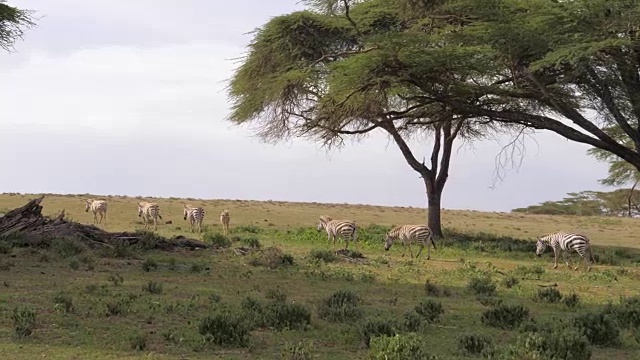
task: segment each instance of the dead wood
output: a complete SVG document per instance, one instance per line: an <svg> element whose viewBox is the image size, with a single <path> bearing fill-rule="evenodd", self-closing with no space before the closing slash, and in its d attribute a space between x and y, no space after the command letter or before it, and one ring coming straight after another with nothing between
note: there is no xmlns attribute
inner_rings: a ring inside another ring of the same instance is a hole
<svg viewBox="0 0 640 360"><path fill-rule="evenodd" d="M93 248L101 246L112 247L118 245L124 245L128 246L140 244L148 248L153 248L163 250L170 250L181 248L193 250L209 248L209 245L200 241L179 236L169 239L150 233L110 233L95 226L82 224L65 219L65 210L63 209L59 215L53 218L43 216L41 203L44 196L29 201L26 205L10 211L0 218L0 241L15 238L23 239L27 242L38 243L46 242L58 238L75 238L84 242L89 246Z"/></svg>
<svg viewBox="0 0 640 360"><path fill-rule="evenodd" d="M556 287L559 285L556 283L552 284L537 284L538 287L545 287L543 288L552 287Z"/></svg>

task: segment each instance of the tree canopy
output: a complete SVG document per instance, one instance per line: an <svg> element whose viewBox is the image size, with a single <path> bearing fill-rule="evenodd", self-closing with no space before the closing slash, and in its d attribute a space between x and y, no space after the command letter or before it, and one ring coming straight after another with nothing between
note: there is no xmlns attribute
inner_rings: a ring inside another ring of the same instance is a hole
<svg viewBox="0 0 640 360"><path fill-rule="evenodd" d="M539 204L526 207L513 209L512 212L519 213L557 215L600 216L614 216L619 217L623 216L636 217L640 216L640 191L631 189L625 189L621 188L610 192L588 191L584 191L576 193L568 193L566 197L559 201L547 201Z"/></svg>
<svg viewBox="0 0 640 360"><path fill-rule="evenodd" d="M0 47L7 51L11 51L16 40L21 39L24 33L25 29L29 28L35 25L34 18L32 17L33 11L20 9L6 4L6 0L0 0Z"/></svg>

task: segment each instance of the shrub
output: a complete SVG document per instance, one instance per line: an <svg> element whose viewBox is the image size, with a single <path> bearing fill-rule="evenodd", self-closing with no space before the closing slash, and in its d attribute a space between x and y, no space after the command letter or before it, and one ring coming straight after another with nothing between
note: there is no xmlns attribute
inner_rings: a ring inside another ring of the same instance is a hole
<svg viewBox="0 0 640 360"><path fill-rule="evenodd" d="M511 288L519 284L519 280L513 276L508 276L502 280L502 285L507 288Z"/></svg>
<svg viewBox="0 0 640 360"><path fill-rule="evenodd" d="M118 273L114 273L110 275L108 280L114 284L114 286L119 286L123 284L124 278Z"/></svg>
<svg viewBox="0 0 640 360"><path fill-rule="evenodd" d="M301 304L293 303L291 304L283 302L270 302L265 308L265 312L266 324L278 330L289 329L293 330L300 329L305 329L307 325L309 325L311 321L311 312L307 307Z"/></svg>
<svg viewBox="0 0 640 360"><path fill-rule="evenodd" d="M620 340L620 328L611 315L603 313L586 313L576 316L573 320L573 325L584 334L592 345L611 346L619 344Z"/></svg>
<svg viewBox="0 0 640 360"><path fill-rule="evenodd" d="M287 300L287 295L283 292L282 292L280 288L272 289L271 288L267 290L265 294L265 298L274 300L275 301L283 302Z"/></svg>
<svg viewBox="0 0 640 360"><path fill-rule="evenodd" d="M504 349L500 358L509 359L558 359L587 360L591 359L592 353L589 343L582 333L575 329L569 328L559 328L548 332L530 333L525 333L520 335L515 346L509 346Z"/></svg>
<svg viewBox="0 0 640 360"><path fill-rule="evenodd" d="M504 329L513 329L519 326L529 315L529 309L521 305L507 305L501 304L484 312L481 317L481 321L484 325Z"/></svg>
<svg viewBox="0 0 640 360"><path fill-rule="evenodd" d="M537 290L539 291L534 295L533 299L534 301L551 303L555 303L559 302L562 298L562 294L555 288L551 287L548 287Z"/></svg>
<svg viewBox="0 0 640 360"><path fill-rule="evenodd" d="M294 260L293 256L289 254L285 254L282 250L276 247L271 247L266 249L258 251L252 255L252 258L249 262L250 265L255 266L262 266L267 267L271 269L275 269L283 266L287 266L294 265Z"/></svg>
<svg viewBox="0 0 640 360"><path fill-rule="evenodd" d="M218 303L221 301L221 297L219 294L215 293L211 293L208 297L209 302L212 304Z"/></svg>
<svg viewBox="0 0 640 360"><path fill-rule="evenodd" d="M434 283L429 279L428 278L425 282L425 291L427 296L437 297L444 296L450 296L451 294L448 288L440 286Z"/></svg>
<svg viewBox="0 0 640 360"><path fill-rule="evenodd" d="M65 313L71 313L74 311L73 298L70 296L66 294L59 293L54 296L54 309Z"/></svg>
<svg viewBox="0 0 640 360"><path fill-rule="evenodd" d="M35 309L30 308L26 307L15 307L11 317L14 324L14 329L15 333L18 338L22 338L30 336L32 334L36 324L36 313Z"/></svg>
<svg viewBox="0 0 640 360"><path fill-rule="evenodd" d="M408 311L403 315L402 325L403 329L409 332L416 332L420 330L422 326L423 322L423 318L414 311Z"/></svg>
<svg viewBox="0 0 640 360"><path fill-rule="evenodd" d="M69 263L69 267L73 270L78 270L80 265L79 261L78 260L74 258Z"/></svg>
<svg viewBox="0 0 640 360"><path fill-rule="evenodd" d="M416 334L408 334L404 335L396 335L392 337L384 336L372 338L370 342L371 354L371 358L377 360L437 360L437 357L430 355L428 351L429 346L422 337Z"/></svg>
<svg viewBox="0 0 640 360"><path fill-rule="evenodd" d="M480 295L476 297L476 300L480 302L483 306L489 306L494 307L499 305L502 304L502 299L496 298L496 297Z"/></svg>
<svg viewBox="0 0 640 360"><path fill-rule="evenodd" d="M12 250L12 247L10 243L5 241L0 241L0 254L4 254L7 255L11 254Z"/></svg>
<svg viewBox="0 0 640 360"><path fill-rule="evenodd" d="M618 305L613 305L609 304L605 309L605 313L610 314L616 318L623 327L634 329L640 329L640 296L635 296L633 297L625 298L621 299L621 303Z"/></svg>
<svg viewBox="0 0 640 360"><path fill-rule="evenodd" d="M253 237L243 237L242 239L241 237L241 242L246 245L250 248L256 250L261 248L261 244L259 240L257 238Z"/></svg>
<svg viewBox="0 0 640 360"><path fill-rule="evenodd" d="M423 300L420 304L415 307L415 312L419 315L425 320L430 323L438 321L438 319L444 312L441 302L432 300L428 298L427 300Z"/></svg>
<svg viewBox="0 0 640 360"><path fill-rule="evenodd" d="M358 307L362 300L356 294L348 290L341 290L336 292L330 297L323 300L317 310L319 318L334 322L344 322L357 320L361 318L363 314L362 310Z"/></svg>
<svg viewBox="0 0 640 360"><path fill-rule="evenodd" d="M161 294L163 290L163 284L152 280L149 280L146 285L143 286L143 291L145 291L151 294Z"/></svg>
<svg viewBox="0 0 640 360"><path fill-rule="evenodd" d="M136 333L132 335L131 335L129 339L131 346L133 350L141 351L146 349L147 345L147 335L144 333Z"/></svg>
<svg viewBox="0 0 640 360"><path fill-rule="evenodd" d="M379 319L374 319L372 320L367 320L359 326L360 337L366 347L370 347L370 342L373 337L386 336L392 336L396 335L396 331L393 326L391 321Z"/></svg>
<svg viewBox="0 0 640 360"><path fill-rule="evenodd" d="M158 264L154 259L150 258L147 258L142 264L142 268L145 272L149 272L153 269L154 270L158 268Z"/></svg>
<svg viewBox="0 0 640 360"><path fill-rule="evenodd" d="M322 261L326 263L330 263L336 261L337 257L335 253L331 251L327 250L312 250L309 255L309 258L316 261Z"/></svg>
<svg viewBox="0 0 640 360"><path fill-rule="evenodd" d="M564 296L561 301L569 308L573 308L577 306L579 302L579 296L575 293L571 293L571 294Z"/></svg>
<svg viewBox="0 0 640 360"><path fill-rule="evenodd" d="M464 353L472 355L477 355L482 353L486 349L490 348L492 344L492 339L484 335L478 334L465 334L458 337L458 348Z"/></svg>
<svg viewBox="0 0 640 360"><path fill-rule="evenodd" d="M250 330L245 321L238 315L227 312L220 312L201 319L198 325L198 332L203 336L205 341L210 342L223 347L244 347L248 346Z"/></svg>
<svg viewBox="0 0 640 360"><path fill-rule="evenodd" d="M313 357L313 342L302 342L302 341L294 344L286 342L281 352L281 357L286 360L311 360Z"/></svg>
<svg viewBox="0 0 640 360"><path fill-rule="evenodd" d="M477 295L481 295L492 296L496 295L496 285L490 277L486 276L475 276L470 279L468 283L467 288Z"/></svg>
<svg viewBox="0 0 640 360"><path fill-rule="evenodd" d="M519 266L514 270L514 274L516 274L523 278L527 278L531 277L531 278L539 280L546 271L541 265L535 265L531 266Z"/></svg>
<svg viewBox="0 0 640 360"><path fill-rule="evenodd" d="M231 241L225 236L219 233L217 233L205 232L203 236L203 240L211 244L213 248L227 248L231 246Z"/></svg>
<svg viewBox="0 0 640 360"><path fill-rule="evenodd" d="M62 258L66 258L78 255L86 250L86 246L80 241L73 238L64 237L52 239L50 243L51 248Z"/></svg>

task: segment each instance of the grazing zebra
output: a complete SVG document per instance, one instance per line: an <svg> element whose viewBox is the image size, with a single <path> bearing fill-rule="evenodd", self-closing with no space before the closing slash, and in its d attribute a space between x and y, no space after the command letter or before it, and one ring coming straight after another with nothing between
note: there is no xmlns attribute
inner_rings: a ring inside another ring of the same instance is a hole
<svg viewBox="0 0 640 360"><path fill-rule="evenodd" d="M568 268L570 266L565 254L575 250L585 262L587 266L587 271L591 271L591 265L589 259L586 255L587 251L594 263L595 262L588 238L581 234L561 232L557 232L539 238L536 245L536 254L539 258L549 245L551 246L554 252L554 269L556 269L558 265L558 253L562 252L562 256ZM578 270L579 264L574 267L574 270Z"/></svg>
<svg viewBox="0 0 640 360"><path fill-rule="evenodd" d="M336 237L340 236L345 240L345 250L348 249L349 241L352 240L357 248L357 228L355 222L351 220L334 220L328 216L324 215L319 218L317 228L318 232L324 229L327 233L329 242L333 239L333 247L335 250L336 241Z"/></svg>
<svg viewBox="0 0 640 360"><path fill-rule="evenodd" d="M85 208L85 212L92 211L94 218L94 223L100 224L104 218L106 226L107 216L107 202L103 200L86 199ZM100 215L100 219L98 222L98 213Z"/></svg>
<svg viewBox="0 0 640 360"><path fill-rule="evenodd" d="M230 216L229 211L225 209L221 214L220 217L220 221L223 227L223 230L224 236L227 236L229 231Z"/></svg>
<svg viewBox="0 0 640 360"><path fill-rule="evenodd" d="M143 218L143 220L145 227L144 229L147 230L148 226L149 220L153 219L154 227L154 231L157 230L157 218L163 219L162 218L159 212L159 207L156 203L142 202L138 202L138 216Z"/></svg>
<svg viewBox="0 0 640 360"><path fill-rule="evenodd" d="M427 260L430 260L430 250L429 243L431 243L436 251L436 246L432 230L427 225L403 225L392 228L386 235L384 248L387 252L396 240L402 240L403 246L402 258L405 256L407 246L409 247L410 255L413 259L413 254L411 246L413 242L419 242L420 248L416 256L417 259L420 255L422 250L426 246L428 251Z"/></svg>
<svg viewBox="0 0 640 360"><path fill-rule="evenodd" d="M198 232L202 232L202 224L205 214L205 210L201 207L193 207L189 205L184 205L183 212L183 219L186 220L188 219L191 227L191 231L194 232L194 223L198 228Z"/></svg>

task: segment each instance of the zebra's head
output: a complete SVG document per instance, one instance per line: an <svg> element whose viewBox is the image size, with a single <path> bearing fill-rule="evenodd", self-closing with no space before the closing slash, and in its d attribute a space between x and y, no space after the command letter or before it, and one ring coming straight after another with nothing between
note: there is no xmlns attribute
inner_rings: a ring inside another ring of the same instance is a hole
<svg viewBox="0 0 640 360"><path fill-rule="evenodd" d="M326 228L326 223L329 221L331 221L331 218L327 216L321 216L317 225L317 231L319 232Z"/></svg>
<svg viewBox="0 0 640 360"><path fill-rule="evenodd" d="M393 236L390 232L388 232L385 237L385 242L384 247L385 251L388 251L390 249L394 242L396 238L397 237Z"/></svg>
<svg viewBox="0 0 640 360"><path fill-rule="evenodd" d="M143 212L143 204L138 202L137 204L138 208L138 216L141 217Z"/></svg>
<svg viewBox="0 0 640 360"><path fill-rule="evenodd" d="M537 241L536 246L536 256L540 257L543 254L547 247L547 245L543 240L543 238L539 238Z"/></svg>
<svg viewBox="0 0 640 360"><path fill-rule="evenodd" d="M90 208L90 206L93 202L93 200L91 199L86 199L85 202L85 212L88 212Z"/></svg>

